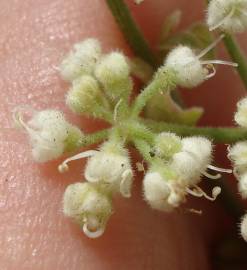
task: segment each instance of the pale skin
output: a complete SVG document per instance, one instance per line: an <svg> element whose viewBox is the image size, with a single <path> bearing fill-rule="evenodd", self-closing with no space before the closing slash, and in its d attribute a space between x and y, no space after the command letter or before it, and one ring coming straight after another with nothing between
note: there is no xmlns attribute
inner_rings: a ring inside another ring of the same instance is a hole
<svg viewBox="0 0 247 270"><path fill-rule="evenodd" d="M115 202L115 212L103 237L96 240L91 240L85 237L79 227L63 216L61 208L62 195L68 184L83 180L82 174L83 166L81 161L75 162L68 174L60 175L56 170L59 160L43 165L34 164L31 159L28 144L20 138L20 132L4 131L0 134L1 175L0 194L0 269L7 270L69 270L153 269L179 270L190 269L210 269L207 247L215 236L221 216L213 217L215 205L211 203L203 204L198 200L191 203L195 208L204 210L203 217L181 213L169 214L159 213L148 208L141 197L140 174L136 181L132 198L128 200L117 198ZM130 52L109 11L104 0L28 0L24 1L12 0L7 1L1 0L0 5L0 97L1 103L0 110L1 127L11 127L11 112L15 106L22 104L31 104L35 109L56 108L63 110L69 118L87 131L92 131L98 123L74 117L64 105L63 98L69 86L61 80L56 69L62 57L74 43L88 37L96 37L100 39L105 50L120 48L126 53ZM220 67L217 77L204 84L200 89L187 92L187 104L204 105L208 110L202 123L227 125L233 124L232 117L237 100L246 94L239 79L229 68ZM136 7L131 3L135 15L149 40L154 44L157 39L158 30L164 17L175 8L181 8L184 12L184 22L188 23L202 17L203 1L192 0L189 6L187 0L174 1L154 0L147 0L142 6ZM226 165L218 159L218 165Z"/></svg>

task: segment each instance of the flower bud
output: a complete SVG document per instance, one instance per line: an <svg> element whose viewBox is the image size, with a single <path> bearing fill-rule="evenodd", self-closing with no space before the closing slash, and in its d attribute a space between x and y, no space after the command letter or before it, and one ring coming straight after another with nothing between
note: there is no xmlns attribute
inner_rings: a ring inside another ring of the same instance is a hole
<svg viewBox="0 0 247 270"><path fill-rule="evenodd" d="M178 46L169 53L166 59L165 63L166 67L175 71L177 80L177 84L182 87L191 88L195 87L202 83L206 78L208 74L208 72L203 66L200 61L200 60L195 54L191 48L184 46Z"/></svg>
<svg viewBox="0 0 247 270"><path fill-rule="evenodd" d="M240 175L238 181L239 179L238 184L238 189L243 199L247 199L247 169L246 172L244 174Z"/></svg>
<svg viewBox="0 0 247 270"><path fill-rule="evenodd" d="M237 103L237 112L235 114L234 118L237 124L243 127L247 127L247 98L245 98L241 100Z"/></svg>
<svg viewBox="0 0 247 270"><path fill-rule="evenodd" d="M30 119L26 125L19 114L17 121L25 129L29 136L32 147L32 154L35 161L40 162L44 162L55 159L62 155L65 151L69 151L74 150L79 143L83 135L81 131L77 128L67 122L61 112L54 110L43 110L45 111L35 112L31 120Z"/></svg>
<svg viewBox="0 0 247 270"><path fill-rule="evenodd" d="M104 232L106 223L108 220L112 212L112 204L110 198L99 190L95 186L90 183L76 183L68 186L64 194L63 203L63 211L66 216L74 219L77 223L83 227L83 230L86 235L91 238L95 238L101 236Z"/></svg>
<svg viewBox="0 0 247 270"><path fill-rule="evenodd" d="M88 160L85 170L85 178L90 182L99 183L103 185L107 189L111 192L119 192L125 197L130 197L133 179L133 172L131 166L129 157L126 149L124 149L120 146L114 143L108 142L103 144L100 151L99 151Z"/></svg>
<svg viewBox="0 0 247 270"><path fill-rule="evenodd" d="M101 97L102 94L101 94L99 86L97 82L92 76L85 75L73 81L72 86L66 97L66 102L69 107L72 111L76 113L81 114L89 112L93 112L93 111L100 101Z"/></svg>
<svg viewBox="0 0 247 270"><path fill-rule="evenodd" d="M63 78L68 81L72 81L82 75L88 74L92 74L95 67L96 62L97 62L101 55L101 47L99 43L96 39L87 39L84 41L80 43L75 44L73 49L62 62L60 67L60 71Z"/></svg>
<svg viewBox="0 0 247 270"><path fill-rule="evenodd" d="M242 218L240 227L240 231L241 235L246 242L247 242L247 214L245 214Z"/></svg>
<svg viewBox="0 0 247 270"><path fill-rule="evenodd" d="M147 172L144 178L143 183L144 198L149 205L154 209L170 212L173 209L172 205L168 203L168 199L171 194L171 190L169 186L168 181L162 177L160 173L156 172Z"/></svg>
<svg viewBox="0 0 247 270"><path fill-rule="evenodd" d="M207 23L211 31L212 30L219 29L221 30L235 33L242 32L246 29L247 25L247 0L211 0L208 6L208 10Z"/></svg>
<svg viewBox="0 0 247 270"><path fill-rule="evenodd" d="M130 68L127 61L125 57L122 53L117 52L113 52L103 57L97 64L95 71L95 75L97 79L101 82L108 96L115 98L121 96L125 92L129 92L132 87L131 81L129 77L130 72Z"/></svg>
<svg viewBox="0 0 247 270"><path fill-rule="evenodd" d="M173 155L181 150L182 146L181 139L176 134L167 132L163 132L159 134L158 134L155 139L154 149L156 154L161 158L163 158L169 160Z"/></svg>
<svg viewBox="0 0 247 270"><path fill-rule="evenodd" d="M232 161L235 168L236 175L237 174L241 174L245 171L247 171L247 142L245 141L241 141L243 142L239 142L233 145L232 147L228 148L228 158Z"/></svg>
<svg viewBox="0 0 247 270"><path fill-rule="evenodd" d="M171 164L171 168L177 173L180 183L186 186L196 185L200 180L200 175L204 173L211 161L212 146L211 142L207 139L202 137L190 137L182 139L182 151L175 154L172 158Z"/></svg>

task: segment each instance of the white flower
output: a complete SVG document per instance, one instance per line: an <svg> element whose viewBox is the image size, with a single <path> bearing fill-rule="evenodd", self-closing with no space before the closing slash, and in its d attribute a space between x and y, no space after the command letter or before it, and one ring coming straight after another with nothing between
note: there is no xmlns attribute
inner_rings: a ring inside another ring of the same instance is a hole
<svg viewBox="0 0 247 270"><path fill-rule="evenodd" d="M144 178L143 183L144 198L150 206L154 209L155 209L168 212L172 210L180 205L180 203L184 201L185 194L184 190L180 189L174 189L174 185L172 184L174 180L175 179L167 179L160 174L159 172L150 170L146 174Z"/></svg>
<svg viewBox="0 0 247 270"><path fill-rule="evenodd" d="M119 192L125 197L130 197L133 179L133 172L131 167L130 160L128 154L126 150L113 143L108 142L108 143L103 144L100 151L96 152L93 156L89 158L85 170L85 177L89 182L100 183L104 185L110 191L115 192Z"/></svg>
<svg viewBox="0 0 247 270"><path fill-rule="evenodd" d="M87 236L91 238L95 238L100 236L104 233L106 224L109 218L112 213L112 204L110 198L106 195L99 189L91 183L76 183L68 186L64 194L63 205L63 211L65 215L74 219L78 223L82 226L84 232Z"/></svg>
<svg viewBox="0 0 247 270"><path fill-rule="evenodd" d="M237 66L237 64L232 63L219 60L206 60L204 61L200 59L207 54L211 49L217 45L219 41L221 41L224 36L225 35L221 35L214 43L210 45L206 48L197 56L194 51L189 47L180 45L171 51L168 55L165 61L165 66L169 69L173 70L176 74L176 80L178 85L182 87L191 88L195 87L201 84L201 83L215 75L216 72L212 64L222 64L234 66ZM209 74L208 68L209 64L212 68L213 72Z"/></svg>
<svg viewBox="0 0 247 270"><path fill-rule="evenodd" d="M241 235L246 242L247 242L247 214L245 214L242 218L240 228Z"/></svg>
<svg viewBox="0 0 247 270"><path fill-rule="evenodd" d="M178 174L179 181L189 186L198 184L200 182L200 178L201 174L205 174L206 171L211 162L212 156L212 143L207 139L203 137L190 137L182 139L182 148L181 152L179 152L173 155L172 160L170 165L173 170Z"/></svg>
<svg viewBox="0 0 247 270"><path fill-rule="evenodd" d="M28 134L30 138L30 142L32 146L32 154L35 161L40 162L44 162L55 159L62 155L68 146L74 148L69 144L77 143L76 141L72 142L70 139L74 140L76 136L80 140L82 136L81 131L77 128L68 123L61 112L54 110L46 110L38 112L35 111L32 118L26 124L23 120L22 117L18 111L14 114L15 119L25 130Z"/></svg>
<svg viewBox="0 0 247 270"><path fill-rule="evenodd" d="M246 172L238 177L238 189L243 199L247 199L247 170Z"/></svg>
<svg viewBox="0 0 247 270"><path fill-rule="evenodd" d="M101 47L99 42L95 39L90 38L80 43L75 44L73 49L62 62L60 66L60 71L63 78L68 81L72 81L82 75L85 75L92 74L96 64L101 55Z"/></svg>
<svg viewBox="0 0 247 270"><path fill-rule="evenodd" d="M237 124L243 127L247 127L247 98L245 98L241 100L237 103L237 112L235 114L234 118Z"/></svg>
<svg viewBox="0 0 247 270"><path fill-rule="evenodd" d="M208 12L207 23L211 31L212 30L219 29L225 31L227 31L235 33L239 32L243 32L247 26L247 0L211 0L208 6Z"/></svg>
<svg viewBox="0 0 247 270"><path fill-rule="evenodd" d="M236 175L240 175L244 172L247 171L247 143L246 141L242 141L235 144L231 147L228 148L228 158L233 162L234 168Z"/></svg>

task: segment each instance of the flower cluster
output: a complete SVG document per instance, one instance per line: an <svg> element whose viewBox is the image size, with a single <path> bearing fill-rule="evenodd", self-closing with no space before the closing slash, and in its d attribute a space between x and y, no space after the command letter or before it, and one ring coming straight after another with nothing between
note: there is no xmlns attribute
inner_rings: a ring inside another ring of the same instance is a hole
<svg viewBox="0 0 247 270"><path fill-rule="evenodd" d="M212 153L213 147L211 141L203 137L191 137L181 138L174 133L166 132L156 133L148 128L140 115L147 102L154 94L159 92L168 93L178 86L189 88L195 87L215 74L214 63L234 64L217 60L212 61L200 59L222 39L221 35L214 43L197 55L191 48L184 46L179 46L173 49L167 57L163 64L153 76L153 78L136 98L131 103L130 96L133 88L132 71L129 59L120 52L102 53L100 43L94 39L89 39L74 45L73 49L62 62L60 69L62 77L72 85L66 95L66 103L73 113L101 119L111 124L111 128L91 134L84 134L76 127L66 121L62 113L55 110L32 111L30 119L24 121L25 110L18 108L14 114L15 122L29 134L34 159L39 162L45 162L60 157L62 154L77 150L84 146L104 141L97 150L89 150L75 155L64 160L58 167L60 172L65 174L69 169L68 163L76 159L87 158L84 174L85 182L79 182L69 185L64 193L63 210L65 215L72 218L80 225L87 236L93 238L101 236L104 232L108 221L113 212L113 200L115 195L120 195L126 198L130 198L134 175L127 147L130 144L134 145L147 163L148 168L143 181L144 200L153 208L164 211L170 211L177 208L186 201L186 195L190 194L197 197L203 197L214 201L221 191L217 185L212 192L212 196L208 196L199 186L202 176L217 179L220 175L211 175L207 169L229 172L212 166Z"/></svg>

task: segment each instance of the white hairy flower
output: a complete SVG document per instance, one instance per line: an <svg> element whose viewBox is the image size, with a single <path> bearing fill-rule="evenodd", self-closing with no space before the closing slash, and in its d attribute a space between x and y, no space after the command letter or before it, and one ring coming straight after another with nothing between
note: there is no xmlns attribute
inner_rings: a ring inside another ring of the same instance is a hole
<svg viewBox="0 0 247 270"><path fill-rule="evenodd" d="M243 199L247 199L247 170L246 172L239 176L238 179L238 189Z"/></svg>
<svg viewBox="0 0 247 270"><path fill-rule="evenodd" d="M106 224L109 218L112 213L112 203L109 197L105 194L99 189L91 183L76 183L68 186L64 194L63 205L63 211L65 215L72 218L81 225L84 232L88 237L92 238L96 238L100 236L104 233Z"/></svg>
<svg viewBox="0 0 247 270"><path fill-rule="evenodd" d="M130 197L133 179L133 172L131 166L129 157L127 151L114 143L108 142L101 147L100 151L97 151L93 156L89 158L85 170L85 178L90 182L96 183L100 183L106 188L113 192L119 192L125 197Z"/></svg>
<svg viewBox="0 0 247 270"><path fill-rule="evenodd" d="M182 139L182 150L179 152L173 155L170 167L177 173L179 181L183 183L189 185L187 186L198 184L201 174L205 174L208 166L210 165L212 157L212 143L207 139L203 137L190 137Z"/></svg>
<svg viewBox="0 0 247 270"><path fill-rule="evenodd" d="M148 171L145 175L143 182L144 199L145 199L150 206L154 209L155 209L168 212L173 210L174 208L179 206L181 202L185 201L184 200L185 192L181 189L178 193L178 189L176 190L175 191L173 184L172 186L173 179L167 179L160 174L159 172L155 171Z"/></svg>
<svg viewBox="0 0 247 270"><path fill-rule="evenodd" d="M234 118L237 124L243 127L247 127L247 98L245 98L241 100L237 103L237 112L235 114Z"/></svg>
<svg viewBox="0 0 247 270"><path fill-rule="evenodd" d="M240 231L241 235L246 242L247 242L247 214L245 214L242 218L240 226Z"/></svg>
<svg viewBox="0 0 247 270"><path fill-rule="evenodd" d="M63 78L68 81L72 81L82 75L88 74L92 74L94 70L96 63L100 57L101 55L101 47L99 41L95 39L89 38L91 39L86 39L85 41L78 43L74 45L73 49L62 62L60 66L60 71Z"/></svg>
<svg viewBox="0 0 247 270"><path fill-rule="evenodd" d="M200 60L204 56L221 41L224 36L225 35L221 35L214 43L210 45L206 48L197 56L194 51L189 47L180 45L172 50L168 55L165 61L165 66L169 69L173 70L176 75L176 81L178 85L182 87L191 88L195 87L199 85L206 80L214 76L216 72L212 64L222 64L234 66L238 66L236 64L219 60ZM211 66L213 72L209 73L208 67Z"/></svg>
<svg viewBox="0 0 247 270"><path fill-rule="evenodd" d="M228 148L228 157L233 163L234 168L236 175L240 175L246 171L247 173L247 142L245 141L241 141L243 142L239 142Z"/></svg>
<svg viewBox="0 0 247 270"><path fill-rule="evenodd" d="M40 162L44 162L55 159L63 154L67 147L72 147L73 142L70 140L74 140L77 136L79 140L82 135L81 131L77 128L68 123L61 112L54 110L46 110L38 112L34 112L33 117L26 124L23 120L20 112L16 112L14 115L16 122L22 127L23 127L28 134L30 138L30 142L32 146L32 154L35 161Z"/></svg>
<svg viewBox="0 0 247 270"><path fill-rule="evenodd" d="M219 29L221 30L235 33L242 32L246 29L247 25L247 0L211 0L208 6L208 10L207 23L211 31L212 30Z"/></svg>

